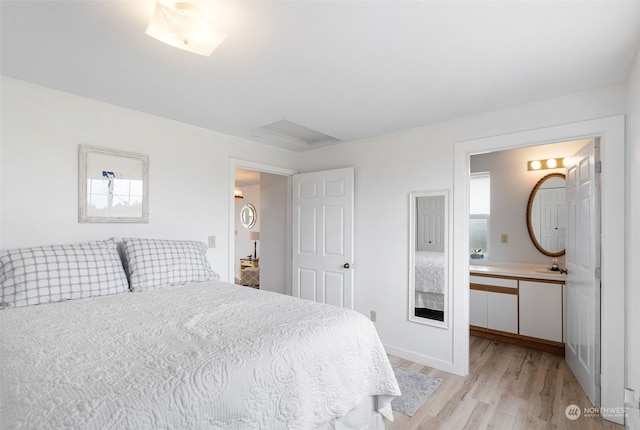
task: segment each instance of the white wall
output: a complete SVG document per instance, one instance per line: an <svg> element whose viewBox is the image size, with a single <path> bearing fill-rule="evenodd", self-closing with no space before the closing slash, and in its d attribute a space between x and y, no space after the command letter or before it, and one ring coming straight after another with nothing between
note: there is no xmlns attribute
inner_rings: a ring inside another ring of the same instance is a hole
<svg viewBox="0 0 640 430"><path fill-rule="evenodd" d="M564 173L564 168L535 171L527 171L527 161L571 156L586 144L589 140L580 140L547 145L542 145L476 155L471 157L471 172L491 172L490 257L491 261L508 262L533 263L550 266L551 258L538 251L531 241L526 224L526 213L529 197L533 188L540 179L550 173ZM508 234L508 244L501 243L501 234ZM564 256L558 258L560 266L564 268Z"/></svg>
<svg viewBox="0 0 640 430"><path fill-rule="evenodd" d="M1 100L0 223L0 249L131 236L161 238L190 239L206 241L209 235L217 236L217 248L209 250L209 258L214 268L224 279L228 279L230 263L228 258L230 205L233 201L230 195L233 185L230 181L230 158L242 158L290 168L297 166L298 154L162 118L53 90L3 76ZM77 155L79 143L148 154L150 158L150 224L78 224L78 177Z"/></svg>
<svg viewBox="0 0 640 430"><path fill-rule="evenodd" d="M628 387L636 390L636 397L640 396L640 263L640 227L639 223L640 217L640 51L639 49L628 84L628 100L626 124L626 172L627 176L626 191L627 210L626 215L626 236L627 264L626 283L627 289L626 300L626 332L627 356L626 382Z"/></svg>
<svg viewBox="0 0 640 430"><path fill-rule="evenodd" d="M289 245L290 237L290 223L288 223L290 210L288 197L290 193L289 184L289 177L265 173L261 173L260 191L261 195L261 209L260 213L262 218L261 241L263 251L261 255L260 268L260 289L286 294L290 294L289 276L290 268L288 261L291 254Z"/></svg>
<svg viewBox="0 0 640 430"><path fill-rule="evenodd" d="M355 260L356 264L355 309L368 316L371 309L377 311L376 327L384 344L390 352L422 363L461 373L465 370L453 367L453 329L448 330L407 322L408 296L408 192L416 190L456 189L454 182L454 144L458 142L614 115L624 114L626 107L626 89L623 84L593 91L571 95L431 125L394 134L346 144L340 147L329 147L303 153L301 159L301 171L306 172L348 166L355 166ZM468 291L468 285L454 285L454 301L461 300ZM452 321L456 324L464 317L453 312ZM467 243L453 243L453 248L463 247L466 255ZM462 332L469 329L455 325L455 330ZM460 262L453 261L454 269ZM553 141L562 140L562 135ZM457 301L453 306L459 309Z"/></svg>

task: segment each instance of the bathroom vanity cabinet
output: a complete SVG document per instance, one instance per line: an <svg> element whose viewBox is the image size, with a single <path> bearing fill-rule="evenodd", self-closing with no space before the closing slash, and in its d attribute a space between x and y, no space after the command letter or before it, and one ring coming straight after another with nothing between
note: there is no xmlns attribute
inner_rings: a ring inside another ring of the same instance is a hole
<svg viewBox="0 0 640 430"><path fill-rule="evenodd" d="M517 344L527 347L564 355L564 325L563 321L564 309L564 279L540 279L533 276L501 275L470 271L470 333L476 336L504 342Z"/></svg>
<svg viewBox="0 0 640 430"><path fill-rule="evenodd" d="M493 278L472 275L470 278L470 325L510 333L518 334L518 281L514 279Z"/></svg>

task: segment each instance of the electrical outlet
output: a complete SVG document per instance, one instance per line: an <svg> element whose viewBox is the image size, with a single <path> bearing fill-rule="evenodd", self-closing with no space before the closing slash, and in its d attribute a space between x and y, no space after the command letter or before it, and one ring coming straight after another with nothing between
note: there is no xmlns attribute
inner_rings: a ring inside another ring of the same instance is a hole
<svg viewBox="0 0 640 430"><path fill-rule="evenodd" d="M508 244L509 238L508 239L508 234L501 234L501 243L504 244Z"/></svg>
<svg viewBox="0 0 640 430"><path fill-rule="evenodd" d="M377 312L375 310L371 310L370 313L370 318L372 322L376 322Z"/></svg>
<svg viewBox="0 0 640 430"><path fill-rule="evenodd" d="M216 236L209 236L208 239L208 247L211 248L216 248Z"/></svg>

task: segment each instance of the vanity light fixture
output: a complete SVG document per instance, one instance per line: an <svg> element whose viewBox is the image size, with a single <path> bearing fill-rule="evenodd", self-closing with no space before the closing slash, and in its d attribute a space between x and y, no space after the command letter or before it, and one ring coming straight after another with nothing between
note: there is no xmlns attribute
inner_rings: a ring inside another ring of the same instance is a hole
<svg viewBox="0 0 640 430"><path fill-rule="evenodd" d="M186 2L167 3L157 0L153 14L146 30L146 34L169 45L203 56L208 56L224 41L228 34L218 29L213 29L203 18L202 12L196 5Z"/></svg>
<svg viewBox="0 0 640 430"><path fill-rule="evenodd" d="M235 187L234 190L234 196L236 200L244 198L242 190L238 189L240 188Z"/></svg>
<svg viewBox="0 0 640 430"><path fill-rule="evenodd" d="M545 160L534 160L528 161L527 166L528 170L531 171L568 167L570 162L570 157L561 157L559 158L552 158Z"/></svg>

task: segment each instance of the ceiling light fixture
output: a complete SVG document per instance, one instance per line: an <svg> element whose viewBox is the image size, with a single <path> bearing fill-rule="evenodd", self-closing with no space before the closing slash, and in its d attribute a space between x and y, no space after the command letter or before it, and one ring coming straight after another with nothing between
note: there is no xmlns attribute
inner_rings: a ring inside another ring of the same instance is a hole
<svg viewBox="0 0 640 430"><path fill-rule="evenodd" d="M528 161L527 166L528 170L531 171L561 168L568 167L571 160L568 156L563 158L552 158L545 160L534 160Z"/></svg>
<svg viewBox="0 0 640 430"><path fill-rule="evenodd" d="M153 14L146 30L146 34L171 46L204 56L209 56L226 38L228 34L218 29L212 29L204 19L199 8L191 3L180 2L165 4L158 0Z"/></svg>

